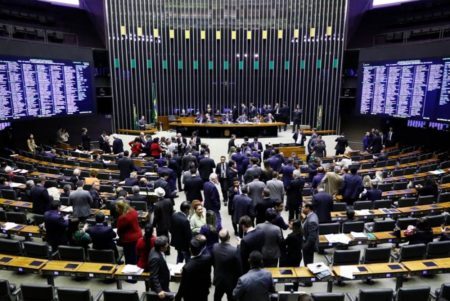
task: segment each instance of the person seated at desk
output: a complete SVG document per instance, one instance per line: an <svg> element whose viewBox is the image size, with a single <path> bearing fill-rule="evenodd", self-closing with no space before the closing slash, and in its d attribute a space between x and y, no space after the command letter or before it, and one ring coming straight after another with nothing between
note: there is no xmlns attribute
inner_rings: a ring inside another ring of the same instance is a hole
<svg viewBox="0 0 450 301"><path fill-rule="evenodd" d="M430 177L428 177L425 181L424 185L420 185L420 184L415 187L417 189L418 193L419 196L432 195L436 198L437 198L438 192L438 187L435 181Z"/></svg>
<svg viewBox="0 0 450 301"><path fill-rule="evenodd" d="M215 121L214 117L213 117L208 113L206 114L205 115L205 119L204 123L215 123Z"/></svg>
<svg viewBox="0 0 450 301"><path fill-rule="evenodd" d="M236 119L236 122L240 124L247 123L248 121L247 115L245 113L241 115Z"/></svg>
<svg viewBox="0 0 450 301"><path fill-rule="evenodd" d="M360 199L363 200L369 200L373 202L373 201L382 199L382 192L379 188L374 188L372 184L372 181L369 175L366 175L363 179L363 185L364 189L362 193L360 195Z"/></svg>
<svg viewBox="0 0 450 301"><path fill-rule="evenodd" d="M133 186L138 185L138 175L136 171L130 173L130 177L129 177L124 180L124 186Z"/></svg>
<svg viewBox="0 0 450 301"><path fill-rule="evenodd" d="M85 181L85 185L91 185L95 182L100 180L97 178L98 172L95 170L91 170L90 172L90 176L85 178L84 181Z"/></svg>
<svg viewBox="0 0 450 301"><path fill-rule="evenodd" d="M222 115L222 124L229 124L233 122L233 120L231 114L228 112Z"/></svg>
<svg viewBox="0 0 450 301"><path fill-rule="evenodd" d="M196 118L195 121L195 123L206 123L206 119L204 115L199 113Z"/></svg>
<svg viewBox="0 0 450 301"><path fill-rule="evenodd" d="M127 195L127 199L131 202L132 201L139 201L146 202L146 196L144 195L140 195L140 188L138 185L134 185L133 187L132 185L132 194L128 196Z"/></svg>
<svg viewBox="0 0 450 301"><path fill-rule="evenodd" d="M407 230L405 230L405 235L409 241L409 245L419 244L423 243L424 244L428 244L428 243L433 241L433 232L431 227L426 217L421 217L417 223L416 227L411 226L411 228L409 225Z"/></svg>
<svg viewBox="0 0 450 301"><path fill-rule="evenodd" d="M146 121L145 116L140 116L142 117L138 120L137 125L140 130L145 130L146 128Z"/></svg>
<svg viewBox="0 0 450 301"><path fill-rule="evenodd" d="M116 262L119 258L119 255L116 244L114 240L117 235L113 230L105 221L105 216L102 212L98 212L95 217L95 225L89 227L86 231L90 236L92 243L92 248L96 250L112 250L114 251Z"/></svg>
<svg viewBox="0 0 450 301"><path fill-rule="evenodd" d="M268 113L267 116L265 116L263 120L264 120L265 123L271 123L275 122L275 119L271 113Z"/></svg>
<svg viewBox="0 0 450 301"><path fill-rule="evenodd" d="M53 160L54 159L57 157L56 150L54 149L49 150L51 151L47 151L43 153L44 156Z"/></svg>

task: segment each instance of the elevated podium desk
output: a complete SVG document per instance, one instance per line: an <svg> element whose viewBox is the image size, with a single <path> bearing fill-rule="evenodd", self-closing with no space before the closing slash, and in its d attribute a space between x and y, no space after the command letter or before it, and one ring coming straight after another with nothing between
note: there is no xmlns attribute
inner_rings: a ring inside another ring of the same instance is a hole
<svg viewBox="0 0 450 301"><path fill-rule="evenodd" d="M265 123L248 123L242 124L232 123L228 124L216 123L189 123L185 122L179 123L174 122L170 123L170 127L186 136L190 136L192 132L197 131L200 137L221 138L227 138L234 134L240 137L246 136L251 137L277 137L278 131L278 127L282 127L286 124L281 122Z"/></svg>

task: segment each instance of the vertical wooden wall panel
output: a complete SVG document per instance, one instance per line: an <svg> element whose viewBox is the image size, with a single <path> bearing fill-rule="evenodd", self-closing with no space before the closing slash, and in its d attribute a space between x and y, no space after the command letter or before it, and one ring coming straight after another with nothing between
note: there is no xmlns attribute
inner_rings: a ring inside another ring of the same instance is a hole
<svg viewBox="0 0 450 301"><path fill-rule="evenodd" d="M343 50L345 39L347 0L123 0L105 0L108 42L112 74L113 94L113 128L134 128L135 117L145 115L149 120L153 109L153 97L157 97L158 115L169 115L180 109L203 111L209 103L216 110L252 102L258 106L286 102L292 111L298 103L303 109L303 123L316 125L318 105L323 105L322 128L339 129L339 90Z"/></svg>

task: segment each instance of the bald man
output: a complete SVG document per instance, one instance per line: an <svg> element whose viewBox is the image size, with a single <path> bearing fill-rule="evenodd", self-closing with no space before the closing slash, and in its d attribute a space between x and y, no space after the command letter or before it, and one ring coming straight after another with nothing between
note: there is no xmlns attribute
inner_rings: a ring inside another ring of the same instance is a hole
<svg viewBox="0 0 450 301"><path fill-rule="evenodd" d="M214 301L218 301L222 300L222 296L226 293L228 301L234 300L232 294L233 290L236 285L239 278L242 274L242 270L238 252L236 247L232 246L230 243L230 235L228 230L224 228L219 233L220 242L215 244L213 247L212 254L214 262L214 276L213 283L215 286Z"/></svg>

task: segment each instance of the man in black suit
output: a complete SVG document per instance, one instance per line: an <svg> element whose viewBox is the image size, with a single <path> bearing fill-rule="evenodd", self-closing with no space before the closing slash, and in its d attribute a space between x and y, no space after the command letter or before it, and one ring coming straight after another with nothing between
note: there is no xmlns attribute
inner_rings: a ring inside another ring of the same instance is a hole
<svg viewBox="0 0 450 301"><path fill-rule="evenodd" d="M318 217L319 223L331 223L331 212L333 209L333 199L331 195L329 193L325 192L323 188L319 187L317 193L313 195L312 202L312 204L316 213Z"/></svg>
<svg viewBox="0 0 450 301"><path fill-rule="evenodd" d="M289 218L288 216L289 221L293 219L298 219L300 211L299 209L302 205L302 193L305 183L304 179L302 178L299 170L294 170L293 175L293 179L287 187L286 191L287 199L287 208L289 211Z"/></svg>
<svg viewBox="0 0 450 301"><path fill-rule="evenodd" d="M345 153L345 150L348 146L348 141L346 137L345 137L343 133L341 136L337 137L335 141L336 143L335 150L336 150L335 154L336 156L341 155Z"/></svg>
<svg viewBox="0 0 450 301"><path fill-rule="evenodd" d="M256 220L256 224L262 223L265 221L266 217L266 210L270 208L273 208L275 204L275 200L270 197L270 190L266 188L265 188L263 192L263 197L262 201L258 202L255 206Z"/></svg>
<svg viewBox="0 0 450 301"><path fill-rule="evenodd" d="M215 169L215 173L217 174L220 184L224 201L224 205L226 206L228 201L228 177L227 179L228 173L228 164L226 160L225 156L221 156L220 159L220 163L218 163Z"/></svg>
<svg viewBox="0 0 450 301"><path fill-rule="evenodd" d="M113 239L116 238L116 232L113 231L112 227L108 226L105 222L105 216L102 212L98 212L95 217L96 224L88 228L86 231L90 236L92 241L92 245L93 249L100 250L113 250L115 255L116 260L120 259L119 258L117 247Z"/></svg>
<svg viewBox="0 0 450 301"><path fill-rule="evenodd" d="M52 248L52 252L55 252L58 248L59 245L63 245L67 243L67 236L66 234L68 225L68 221L64 219L62 215L59 211L59 201L52 202L48 211L44 215L44 221L46 232L46 238L48 243Z"/></svg>
<svg viewBox="0 0 450 301"><path fill-rule="evenodd" d="M303 223L303 258L305 266L310 263L314 263L314 252L318 251L319 233L319 223L318 218L315 212L314 213L313 205L309 203L305 203L303 207L303 213L306 217Z"/></svg>
<svg viewBox="0 0 450 301"><path fill-rule="evenodd" d="M299 127L297 131L293 136L294 143L297 145L304 146L304 142L306 141L306 136L303 132L303 130Z"/></svg>
<svg viewBox="0 0 450 301"><path fill-rule="evenodd" d="M227 229L222 229L219 233L220 242L215 244L212 250L212 254L214 265L214 274L213 283L215 286L214 301L218 301L222 300L222 296L226 293L228 301L234 301L232 294L233 290L237 283L237 281L242 274L242 269L237 248L230 244L230 236Z"/></svg>
<svg viewBox="0 0 450 301"><path fill-rule="evenodd" d="M280 112L280 117L282 121L283 122L285 123L284 127L284 131L288 130L287 129L287 126L290 122L290 110L287 104L287 103L284 102L282 107L281 108L279 112Z"/></svg>
<svg viewBox="0 0 450 301"><path fill-rule="evenodd" d="M169 286L170 276L170 272L167 264L165 258L164 254L167 250L169 246L168 238L165 236L160 236L156 238L154 246L149 255L149 259L148 263L150 276L150 286L151 290L157 293L159 298L162 299L166 298L166 293L170 291Z"/></svg>
<svg viewBox="0 0 450 301"><path fill-rule="evenodd" d="M191 203L194 200L198 200L203 201L203 198L201 192L203 189L203 180L195 173L193 173L190 178L186 178L184 185L184 190L186 194L186 197L187 201Z"/></svg>
<svg viewBox="0 0 450 301"><path fill-rule="evenodd" d="M181 191L182 191L181 179L182 172L181 163L181 158L178 154L178 151L175 149L173 152L173 156L169 155L167 155L168 163L168 167L174 171L177 177L178 186L178 190Z"/></svg>
<svg viewBox="0 0 450 301"><path fill-rule="evenodd" d="M118 155L120 156L117 162L119 171L120 171L120 180L122 181L129 177L131 172L136 170L136 166L135 168L133 161L129 158L129 153L128 151L124 151L123 156Z"/></svg>
<svg viewBox="0 0 450 301"><path fill-rule="evenodd" d="M241 191L243 193L234 195L233 204L232 224L236 235L242 238L243 234L241 230L237 231L237 225L239 224L241 217L245 216L249 216L253 219L255 216L255 212L252 199L247 195L247 187L243 187Z"/></svg>
<svg viewBox="0 0 450 301"><path fill-rule="evenodd" d="M232 134L230 140L228 142L228 148L227 152L229 153L231 148L234 147L236 147L235 141L236 139L236 135Z"/></svg>
<svg viewBox="0 0 450 301"><path fill-rule="evenodd" d="M190 243L190 249L192 256L191 260L183 266L181 280L178 292L175 298L175 301L181 301L182 298L185 301L207 301L211 284L211 272L212 260L210 255L206 252L202 252L206 245L206 238L202 235L198 235L192 239Z"/></svg>
<svg viewBox="0 0 450 301"><path fill-rule="evenodd" d="M33 204L33 213L43 215L48 209L49 211L50 207L52 199L47 190L44 186L44 184L46 180L45 176L41 175L39 178L40 179L40 183L32 187L30 193L30 197Z"/></svg>
<svg viewBox="0 0 450 301"><path fill-rule="evenodd" d="M124 152L123 145L123 141L117 135L113 135L113 139L112 149L114 154L119 154Z"/></svg>
<svg viewBox="0 0 450 301"><path fill-rule="evenodd" d="M261 152L263 151L263 146L261 142L259 142L257 137L255 137L253 142L251 143L250 144L250 148L253 149L254 149Z"/></svg>
<svg viewBox="0 0 450 301"><path fill-rule="evenodd" d="M180 206L180 212L176 212L172 215L171 222L171 227L170 231L171 235L171 245L178 251L177 258L177 264L183 262L185 259L186 263L190 260L189 244L192 238L192 234L188 218L190 209L190 202L184 201Z"/></svg>
<svg viewBox="0 0 450 301"><path fill-rule="evenodd" d="M216 165L213 159L210 158L209 153L205 152L204 156L199 162L198 170L200 174L200 176L204 182L207 182L209 179L210 174L213 172L216 167Z"/></svg>
<svg viewBox="0 0 450 301"><path fill-rule="evenodd" d="M300 129L301 122L302 110L298 104L297 104L295 109L293 113L293 133L295 132L297 128Z"/></svg>
<svg viewBox="0 0 450 301"><path fill-rule="evenodd" d="M191 166L193 163L196 168L198 163L195 155L194 157L190 151L189 153L185 155L182 159L182 170L184 171L188 171L191 167Z"/></svg>
<svg viewBox="0 0 450 301"><path fill-rule="evenodd" d="M164 198L166 192L160 187L155 189L155 192L158 198L157 202L154 205L154 211L153 226L156 228L157 236L165 235L163 236L169 237L169 232L171 225L171 219L173 212L173 204L171 200L167 198Z"/></svg>
<svg viewBox="0 0 450 301"><path fill-rule="evenodd" d="M241 261L244 273L248 272L250 268L248 260L249 256L252 251L258 251L262 252L262 249L265 243L265 238L264 233L261 229L257 229L253 227L253 222L249 216L244 216L240 218L239 224L242 229L244 233L244 236L240 242L240 253Z"/></svg>
<svg viewBox="0 0 450 301"><path fill-rule="evenodd" d="M172 192L170 188L168 180L169 176L170 175L164 172L158 175L161 177L159 178L155 181L154 182L154 189L159 188L159 187L165 190L165 196L168 198L172 198Z"/></svg>
<svg viewBox="0 0 450 301"><path fill-rule="evenodd" d="M128 195L127 198L130 201L135 201L146 202L147 200L146 196L140 194L140 188L138 185L134 185L133 187L132 185L132 194Z"/></svg>

